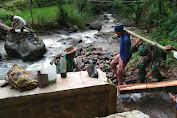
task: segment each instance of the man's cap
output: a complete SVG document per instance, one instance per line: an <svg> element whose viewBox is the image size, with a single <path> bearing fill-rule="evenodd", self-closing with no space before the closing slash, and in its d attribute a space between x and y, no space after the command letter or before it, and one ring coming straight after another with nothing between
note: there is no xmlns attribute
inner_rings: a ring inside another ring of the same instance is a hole
<svg viewBox="0 0 177 118"><path fill-rule="evenodd" d="M13 14L8 15L10 16L11 19L14 15L15 14Z"/></svg>
<svg viewBox="0 0 177 118"><path fill-rule="evenodd" d="M115 31L118 32L123 32L124 31L123 28L123 23L117 23L115 27L114 28Z"/></svg>
<svg viewBox="0 0 177 118"><path fill-rule="evenodd" d="M11 21L12 19L13 21L14 14L10 14L9 16Z"/></svg>
<svg viewBox="0 0 177 118"><path fill-rule="evenodd" d="M69 45L65 48L64 53L65 54L70 54L76 52L77 49L73 46L71 45Z"/></svg>

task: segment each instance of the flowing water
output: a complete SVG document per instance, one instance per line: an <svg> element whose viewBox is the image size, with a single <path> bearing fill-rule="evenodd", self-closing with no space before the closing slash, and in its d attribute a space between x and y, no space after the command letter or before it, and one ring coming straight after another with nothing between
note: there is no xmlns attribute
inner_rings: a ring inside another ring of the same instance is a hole
<svg viewBox="0 0 177 118"><path fill-rule="evenodd" d="M168 95L168 93L162 92L150 92L148 93L136 93L130 94L118 95L118 97L121 103L127 108L131 110L135 110L136 109L142 111L144 113L149 115L150 117L151 118L174 118L174 114L175 115L173 110L174 106L173 102L170 99Z"/></svg>
<svg viewBox="0 0 177 118"><path fill-rule="evenodd" d="M12 66L12 65L17 64L20 66L33 73L36 73L38 69L39 70L40 70L46 58L54 55L58 53L63 51L63 49L70 43L69 39L67 42L66 40L62 41L62 39L67 39L65 38L71 37L77 39L82 39L82 41L86 43L90 43L94 42L95 45L101 47L105 50L113 51L118 50L119 43L117 42L111 44L107 41L109 40L102 39L101 37L95 38L95 34L99 32L95 30L88 30L88 31L77 33L73 33L68 36L69 35L59 34L54 34L51 36L39 36L44 42L46 46L47 51L45 55L41 58L31 62L25 61L27 62L21 61L23 60L13 58L6 61L1 61L0 64L0 78L4 77L4 76ZM174 116L174 112L172 110L173 106L171 101L169 98L168 94L164 92L159 92L157 93L138 93L130 94L118 95L119 100L124 104L124 106L130 109L130 110L137 109L147 114L152 118L171 118ZM109 14L105 14L108 16L109 20L104 21L100 21L104 24L100 32L113 32L113 27L116 23L114 18ZM4 42L0 40L0 53L4 55L7 55L4 49Z"/></svg>

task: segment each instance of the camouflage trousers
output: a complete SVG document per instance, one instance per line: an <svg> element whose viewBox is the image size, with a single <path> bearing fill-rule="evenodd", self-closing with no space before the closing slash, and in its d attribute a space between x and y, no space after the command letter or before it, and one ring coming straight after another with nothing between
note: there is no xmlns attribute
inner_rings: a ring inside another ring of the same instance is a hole
<svg viewBox="0 0 177 118"><path fill-rule="evenodd" d="M145 82L146 80L146 78L147 70L152 71L152 76L156 78L156 80L157 78L159 82L160 81L164 78L161 74L158 68L159 68L160 62L162 60L158 59L155 59L152 63L152 59L151 58L147 56L143 56L140 60L138 66L139 66L138 77L139 78L141 82ZM149 69L147 69L148 65L150 65Z"/></svg>

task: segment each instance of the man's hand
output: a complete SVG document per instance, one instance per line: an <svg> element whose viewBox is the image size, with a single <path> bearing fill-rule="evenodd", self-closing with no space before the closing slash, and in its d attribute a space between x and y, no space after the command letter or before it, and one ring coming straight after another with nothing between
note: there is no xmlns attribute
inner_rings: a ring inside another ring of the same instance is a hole
<svg viewBox="0 0 177 118"><path fill-rule="evenodd" d="M175 103L176 101L176 97L170 93L169 94L170 99L174 101Z"/></svg>
<svg viewBox="0 0 177 118"><path fill-rule="evenodd" d="M177 51L177 49L174 47L170 45L169 45L165 47L165 50L168 51L173 50Z"/></svg>
<svg viewBox="0 0 177 118"><path fill-rule="evenodd" d="M150 77L152 75L152 71L151 71L146 74L146 78Z"/></svg>
<svg viewBox="0 0 177 118"><path fill-rule="evenodd" d="M140 42L142 40L139 38L137 38L135 42L136 44Z"/></svg>
<svg viewBox="0 0 177 118"><path fill-rule="evenodd" d="M133 48L135 48L137 44L141 41L140 38L137 38L134 44L133 43Z"/></svg>

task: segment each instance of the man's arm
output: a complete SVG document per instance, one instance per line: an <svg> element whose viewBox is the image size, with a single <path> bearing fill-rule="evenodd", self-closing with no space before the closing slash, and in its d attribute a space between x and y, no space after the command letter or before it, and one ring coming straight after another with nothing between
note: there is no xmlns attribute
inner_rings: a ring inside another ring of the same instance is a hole
<svg viewBox="0 0 177 118"><path fill-rule="evenodd" d="M82 71L82 69L80 69L75 63L74 66L75 67L80 71Z"/></svg>
<svg viewBox="0 0 177 118"><path fill-rule="evenodd" d="M174 50L177 51L177 49L174 47L170 45L169 45L165 47L166 51Z"/></svg>
<svg viewBox="0 0 177 118"><path fill-rule="evenodd" d="M136 46L141 42L140 38L137 38L134 44L133 45L130 49L131 52L133 53L137 52L139 46Z"/></svg>
<svg viewBox="0 0 177 118"><path fill-rule="evenodd" d="M169 92L169 96L171 100L174 100L172 101L176 103L176 97L170 93Z"/></svg>
<svg viewBox="0 0 177 118"><path fill-rule="evenodd" d="M16 23L16 22L13 22L12 27L14 30Z"/></svg>

